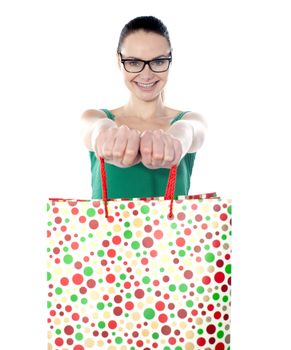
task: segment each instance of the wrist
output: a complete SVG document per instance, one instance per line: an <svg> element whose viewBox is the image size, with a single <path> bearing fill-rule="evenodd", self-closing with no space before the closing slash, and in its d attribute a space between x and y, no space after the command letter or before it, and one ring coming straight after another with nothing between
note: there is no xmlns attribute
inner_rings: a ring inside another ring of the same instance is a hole
<svg viewBox="0 0 291 350"><path fill-rule="evenodd" d="M90 137L91 143L91 147L93 151L95 151L96 143L96 141L100 133L103 129L113 128L117 128L115 122L110 119L106 118L101 118L103 119L98 119L94 124L92 128L91 135L91 139Z"/></svg>

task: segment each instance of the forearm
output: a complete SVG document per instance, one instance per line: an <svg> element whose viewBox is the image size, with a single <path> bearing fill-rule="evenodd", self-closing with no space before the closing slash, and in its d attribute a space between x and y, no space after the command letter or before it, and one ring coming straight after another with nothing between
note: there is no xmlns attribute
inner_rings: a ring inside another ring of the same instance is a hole
<svg viewBox="0 0 291 350"><path fill-rule="evenodd" d="M195 120L183 119L185 120L180 120L176 122L169 128L167 132L178 139L182 145L182 155L181 160L185 155L187 153L193 153L200 149L204 141L206 134L207 128L206 123L202 122L199 120Z"/></svg>
<svg viewBox="0 0 291 350"><path fill-rule="evenodd" d="M94 151L94 148L95 142L101 130L105 128L116 127L117 127L115 123L110 119L93 115L87 114L83 114L81 118L81 130L80 132L82 140L85 145L90 151Z"/></svg>

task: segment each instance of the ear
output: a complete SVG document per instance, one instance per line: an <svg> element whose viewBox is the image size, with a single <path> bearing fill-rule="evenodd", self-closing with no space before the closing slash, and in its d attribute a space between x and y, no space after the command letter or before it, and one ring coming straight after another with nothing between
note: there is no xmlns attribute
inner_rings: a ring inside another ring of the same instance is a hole
<svg viewBox="0 0 291 350"><path fill-rule="evenodd" d="M121 67L120 56L117 52L116 54L116 57L118 66L121 71Z"/></svg>

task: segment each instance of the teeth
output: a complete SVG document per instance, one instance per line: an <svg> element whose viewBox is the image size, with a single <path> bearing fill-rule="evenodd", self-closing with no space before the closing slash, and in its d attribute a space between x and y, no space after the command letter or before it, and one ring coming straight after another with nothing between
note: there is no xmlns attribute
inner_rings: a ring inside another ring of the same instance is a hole
<svg viewBox="0 0 291 350"><path fill-rule="evenodd" d="M155 83L148 84L142 83L137 83L139 86L144 87L152 87Z"/></svg>

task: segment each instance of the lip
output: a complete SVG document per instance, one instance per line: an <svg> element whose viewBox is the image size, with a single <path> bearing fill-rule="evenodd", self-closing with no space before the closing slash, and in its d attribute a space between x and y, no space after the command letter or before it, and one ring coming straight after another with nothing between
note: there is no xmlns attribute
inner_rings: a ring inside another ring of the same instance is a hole
<svg viewBox="0 0 291 350"><path fill-rule="evenodd" d="M143 91L150 91L154 90L159 81L155 81L150 83L145 83L134 81L134 82L139 89ZM153 86L151 87L145 87L138 85L140 84L153 84Z"/></svg>

